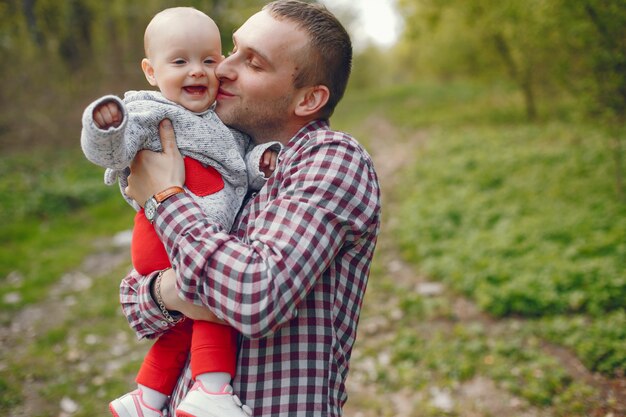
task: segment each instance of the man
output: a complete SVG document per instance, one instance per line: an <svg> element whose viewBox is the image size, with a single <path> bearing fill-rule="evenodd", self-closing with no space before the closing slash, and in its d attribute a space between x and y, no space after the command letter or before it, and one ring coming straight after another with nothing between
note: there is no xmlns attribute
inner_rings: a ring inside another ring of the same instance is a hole
<svg viewBox="0 0 626 417"><path fill-rule="evenodd" d="M156 337L174 324L178 311L194 319L223 320L241 333L236 377L232 385L256 416L340 416L347 397L345 382L380 221L380 199L378 182L370 157L351 136L330 130L328 120L345 89L350 71L352 51L349 37L337 19L322 6L294 0L279 0L269 4L243 24L233 35L234 51L215 69L221 83L216 112L225 123L250 135L257 144L276 139L284 145L276 170L265 186L245 204L231 233L207 222L193 200L178 189L184 182L184 171L171 126L167 121L160 126L164 153L141 152L132 165L127 194L153 212L154 225L169 254L174 269L144 279L132 272L123 283L121 301L129 322L141 337ZM189 387L192 380L186 370L170 403L170 414Z"/></svg>

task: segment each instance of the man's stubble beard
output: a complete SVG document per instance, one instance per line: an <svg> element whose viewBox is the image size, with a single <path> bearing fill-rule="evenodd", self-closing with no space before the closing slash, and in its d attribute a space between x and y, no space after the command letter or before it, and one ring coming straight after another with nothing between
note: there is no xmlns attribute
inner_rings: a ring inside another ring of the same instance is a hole
<svg viewBox="0 0 626 417"><path fill-rule="evenodd" d="M243 104L235 106L228 110L224 109L220 112L217 108L217 113L223 123L250 136L255 143L261 143L278 140L281 132L284 128L290 113L290 107L291 97L285 97L267 103Z"/></svg>

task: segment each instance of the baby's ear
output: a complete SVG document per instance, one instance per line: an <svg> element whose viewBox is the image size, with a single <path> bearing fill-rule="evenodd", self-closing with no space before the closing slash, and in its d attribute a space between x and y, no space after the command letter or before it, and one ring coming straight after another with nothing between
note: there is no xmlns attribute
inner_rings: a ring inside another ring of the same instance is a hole
<svg viewBox="0 0 626 417"><path fill-rule="evenodd" d="M150 59L144 58L141 62L141 67L143 71L146 78L150 85L155 86L157 86L157 81L154 74L154 68L149 60Z"/></svg>

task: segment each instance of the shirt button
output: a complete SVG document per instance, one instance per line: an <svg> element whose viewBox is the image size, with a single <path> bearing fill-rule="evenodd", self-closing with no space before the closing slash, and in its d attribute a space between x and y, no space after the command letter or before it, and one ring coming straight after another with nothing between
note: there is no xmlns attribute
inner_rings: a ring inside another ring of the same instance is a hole
<svg viewBox="0 0 626 417"><path fill-rule="evenodd" d="M162 320L161 323L162 326L167 326L168 323L166 321Z"/></svg>
<svg viewBox="0 0 626 417"><path fill-rule="evenodd" d="M237 187L235 191L238 196L243 196L245 193L246 192L245 188L241 187Z"/></svg>
<svg viewBox="0 0 626 417"><path fill-rule="evenodd" d="M228 151L228 155L233 158L237 157L238 155L238 153L236 149L231 149Z"/></svg>

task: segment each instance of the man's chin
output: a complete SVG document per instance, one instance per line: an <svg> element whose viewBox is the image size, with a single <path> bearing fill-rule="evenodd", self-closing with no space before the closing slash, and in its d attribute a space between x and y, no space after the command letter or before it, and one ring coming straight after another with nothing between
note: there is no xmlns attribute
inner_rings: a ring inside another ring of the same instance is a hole
<svg viewBox="0 0 626 417"><path fill-rule="evenodd" d="M226 124L225 119L229 119L228 114L230 113L228 108L229 107L224 104L217 101L216 103L215 112L220 119Z"/></svg>

